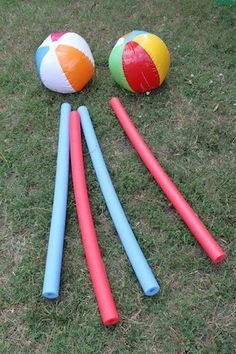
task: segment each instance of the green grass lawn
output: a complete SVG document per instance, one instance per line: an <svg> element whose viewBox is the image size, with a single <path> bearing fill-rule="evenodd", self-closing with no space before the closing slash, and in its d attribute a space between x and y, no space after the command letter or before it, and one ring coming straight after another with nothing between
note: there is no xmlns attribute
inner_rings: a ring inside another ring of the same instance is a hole
<svg viewBox="0 0 236 354"><path fill-rule="evenodd" d="M173 354L219 353L232 354L236 352L234 319L236 307L235 298L235 226L236 204L235 193L236 151L235 147L236 125L236 102L235 79L236 57L235 39L236 7L219 6L216 1L127 0L79 1L46 0L36 1L0 0L1 49L0 54L0 171L1 293L1 353L136 353L149 354L154 353ZM71 102L75 110L80 103L88 105L115 187L140 244L152 267L161 287L160 294L152 298L144 297L116 234L100 192L88 154L84 145L84 154L91 204L102 253L121 320L117 326L105 328L101 322L86 266L77 220L73 191L70 186L60 299L48 302L41 295L53 195L60 105L65 101ZM144 29L162 37L170 50L172 61L170 73L162 88L147 95L135 95L123 90L113 82L108 70L108 56L116 40L123 34L135 29ZM227 253L227 260L217 265L212 264L174 210L139 159L108 105L108 99L114 95L120 97L138 128L170 176ZM81 93L65 96L51 92L42 87L37 77L34 61L34 52L48 34L56 31L74 31L85 37L95 57L96 74L93 80Z"/></svg>

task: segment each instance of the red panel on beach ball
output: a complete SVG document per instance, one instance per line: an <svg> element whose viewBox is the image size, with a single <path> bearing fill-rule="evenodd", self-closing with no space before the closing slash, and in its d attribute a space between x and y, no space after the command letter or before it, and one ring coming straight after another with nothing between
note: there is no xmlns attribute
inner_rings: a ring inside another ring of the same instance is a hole
<svg viewBox="0 0 236 354"><path fill-rule="evenodd" d="M155 88L159 86L160 84L159 76L155 65L150 57L144 49L138 44L135 42L131 41L126 44L124 50L122 59L123 67L126 79L132 90L139 93L148 91Z"/></svg>

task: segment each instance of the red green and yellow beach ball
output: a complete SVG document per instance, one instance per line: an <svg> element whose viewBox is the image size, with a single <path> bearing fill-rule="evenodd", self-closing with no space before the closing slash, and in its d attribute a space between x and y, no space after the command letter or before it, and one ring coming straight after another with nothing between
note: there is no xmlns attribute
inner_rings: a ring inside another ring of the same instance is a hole
<svg viewBox="0 0 236 354"><path fill-rule="evenodd" d="M50 90L61 93L72 93L80 91L88 82L93 77L94 71L94 59L88 44L84 38L77 33L69 32L56 32L49 35L39 47L36 52L35 57L38 74L41 81Z"/></svg>
<svg viewBox="0 0 236 354"><path fill-rule="evenodd" d="M117 42L111 52L109 59L109 68L113 79L122 87L132 92L139 93L143 93L159 87L165 79L168 73L170 65L170 56L169 51L163 40L153 34L143 31L135 30L121 37Z"/></svg>

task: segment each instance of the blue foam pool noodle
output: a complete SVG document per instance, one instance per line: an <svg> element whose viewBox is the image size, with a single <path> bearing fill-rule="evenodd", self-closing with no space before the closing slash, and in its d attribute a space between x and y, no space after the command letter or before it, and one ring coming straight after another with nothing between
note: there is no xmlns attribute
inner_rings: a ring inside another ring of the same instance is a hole
<svg viewBox="0 0 236 354"><path fill-rule="evenodd" d="M57 162L55 182L53 205L50 230L44 278L42 295L47 298L52 299L57 298L59 295L60 282L62 262L65 226L68 189L69 165L69 119L71 110L71 106L67 103L63 103L61 106L59 135L58 144Z"/></svg>
<svg viewBox="0 0 236 354"><path fill-rule="evenodd" d="M99 184L112 219L118 234L135 273L146 296L152 296L159 292L160 288L146 259L129 224L126 216L117 195L109 174L91 121L87 107L81 106L78 110L80 116L82 128L91 158Z"/></svg>

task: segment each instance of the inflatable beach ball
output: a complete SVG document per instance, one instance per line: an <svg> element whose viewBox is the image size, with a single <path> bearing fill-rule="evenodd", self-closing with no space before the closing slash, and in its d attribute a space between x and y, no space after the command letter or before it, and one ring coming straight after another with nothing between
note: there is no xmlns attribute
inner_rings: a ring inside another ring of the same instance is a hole
<svg viewBox="0 0 236 354"><path fill-rule="evenodd" d="M119 85L128 90L133 92L140 93L146 92L159 87L164 80L169 70L170 62L170 55L167 47L161 39L155 35L144 31L135 30L121 37L117 42L111 52L109 59L109 67L112 77Z"/></svg>
<svg viewBox="0 0 236 354"><path fill-rule="evenodd" d="M94 60L90 49L85 39L76 33L68 32L66 33L60 32L50 34L38 48L35 56L37 69L41 82L49 89L61 93L71 93L79 91L85 86L92 77L94 73Z"/></svg>

